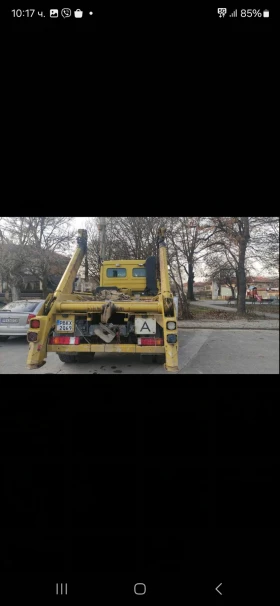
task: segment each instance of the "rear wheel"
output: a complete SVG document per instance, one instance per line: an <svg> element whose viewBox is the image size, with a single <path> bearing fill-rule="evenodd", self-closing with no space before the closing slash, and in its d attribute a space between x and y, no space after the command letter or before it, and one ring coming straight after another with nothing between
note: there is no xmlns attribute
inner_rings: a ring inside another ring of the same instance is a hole
<svg viewBox="0 0 280 606"><path fill-rule="evenodd" d="M77 356L74 354L58 354L60 361L66 364L76 363L77 361Z"/></svg>
<svg viewBox="0 0 280 606"><path fill-rule="evenodd" d="M67 364L76 363L88 363L93 361L95 354L95 352L91 353L81 352L83 353L69 354L58 354L59 358L62 362Z"/></svg>
<svg viewBox="0 0 280 606"><path fill-rule="evenodd" d="M9 336L0 336L0 342L4 342L8 340Z"/></svg>
<svg viewBox="0 0 280 606"><path fill-rule="evenodd" d="M81 363L89 363L93 361L95 354L95 352L89 353L83 352L77 354L77 361Z"/></svg>
<svg viewBox="0 0 280 606"><path fill-rule="evenodd" d="M153 358L154 363L162 365L165 364L165 354L157 354L159 355L154 355L153 357L154 359Z"/></svg>
<svg viewBox="0 0 280 606"><path fill-rule="evenodd" d="M145 364L149 364L153 363L153 355L146 354L140 354L140 357L141 363Z"/></svg>

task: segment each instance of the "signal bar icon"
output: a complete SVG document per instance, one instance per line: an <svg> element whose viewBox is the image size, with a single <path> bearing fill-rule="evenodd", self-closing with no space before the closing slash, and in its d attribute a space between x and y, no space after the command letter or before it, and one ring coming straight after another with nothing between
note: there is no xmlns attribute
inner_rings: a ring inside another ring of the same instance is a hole
<svg viewBox="0 0 280 606"><path fill-rule="evenodd" d="M238 17L238 13L237 8L234 12L229 15L229 17Z"/></svg>

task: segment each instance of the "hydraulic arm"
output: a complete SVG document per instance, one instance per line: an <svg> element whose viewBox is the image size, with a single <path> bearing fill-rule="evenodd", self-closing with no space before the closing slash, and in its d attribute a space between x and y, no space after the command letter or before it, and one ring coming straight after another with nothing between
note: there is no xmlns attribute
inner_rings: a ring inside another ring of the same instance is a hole
<svg viewBox="0 0 280 606"><path fill-rule="evenodd" d="M54 294L54 297L57 298L61 294L72 294L73 284L84 257L87 251L87 231L80 229L78 233L77 243L78 245L75 252L68 265L60 281Z"/></svg>
<svg viewBox="0 0 280 606"><path fill-rule="evenodd" d="M173 296L170 290L170 283L168 270L167 253L165 238L165 228L161 228L159 231L159 237L158 241L159 249L160 274L161 288L161 292L160 297L162 305L162 310L164 321L163 332L164 336L165 356L166 359L165 364L166 369L170 371L178 371L178 336L176 312L174 302Z"/></svg>
<svg viewBox="0 0 280 606"><path fill-rule="evenodd" d="M77 247L60 281L56 290L53 295L49 295L45 303L40 310L36 320L39 325L33 333L28 333L29 349L27 364L29 369L35 369L44 365L47 354L47 343L49 334L55 323L55 315L57 311L56 307L63 295L72 294L73 285L77 272L80 267L87 250L87 230L78 230ZM36 338L36 340L30 340ZM31 328L33 328L31 323Z"/></svg>

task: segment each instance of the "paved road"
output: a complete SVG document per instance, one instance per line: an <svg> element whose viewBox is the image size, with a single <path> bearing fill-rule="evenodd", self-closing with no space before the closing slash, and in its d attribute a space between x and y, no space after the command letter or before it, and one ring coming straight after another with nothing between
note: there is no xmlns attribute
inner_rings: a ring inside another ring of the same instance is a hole
<svg viewBox="0 0 280 606"><path fill-rule="evenodd" d="M179 331L179 374L279 374L279 332L271 330L252 330L187 329ZM0 343L0 374L61 374L166 374L164 368L155 364L143 365L140 361L140 356L128 354L123 355L115 354L96 354L94 362L87 364L66 365L61 362L55 353L49 354L45 366L32 372L26 368L26 363L28 347L24 338L13 337L4 343ZM174 376L173 372L168 375Z"/></svg>
<svg viewBox="0 0 280 606"><path fill-rule="evenodd" d="M221 305L219 301L195 301L190 304L196 306L201 307L205 307L213 309L214 308L219 310L226 311L237 312L237 308L234 306L230 304L231 305ZM265 318L275 319L279 319L279 315L274 313L270 313L265 311L265 307L261 307L261 311L255 311L255 308L254 311L255 315L258 316L265 316Z"/></svg>

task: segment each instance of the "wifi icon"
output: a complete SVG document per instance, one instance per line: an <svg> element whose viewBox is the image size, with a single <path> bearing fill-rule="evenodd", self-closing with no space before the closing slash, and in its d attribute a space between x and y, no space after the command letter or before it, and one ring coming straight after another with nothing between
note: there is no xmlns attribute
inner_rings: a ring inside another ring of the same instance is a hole
<svg viewBox="0 0 280 606"><path fill-rule="evenodd" d="M238 13L237 8L234 12L229 15L229 17L237 17L238 15Z"/></svg>

